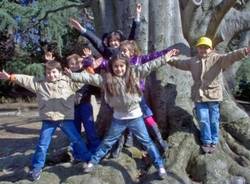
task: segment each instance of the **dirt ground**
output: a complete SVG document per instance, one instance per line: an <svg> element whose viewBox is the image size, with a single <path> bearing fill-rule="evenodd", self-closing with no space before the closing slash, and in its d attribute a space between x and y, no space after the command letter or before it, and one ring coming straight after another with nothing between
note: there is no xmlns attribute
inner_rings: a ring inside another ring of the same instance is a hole
<svg viewBox="0 0 250 184"><path fill-rule="evenodd" d="M7 177L21 169L27 170L31 164L31 160L37 141L38 141L39 131L41 127L41 122L38 115L36 103L32 104L20 103L16 103L12 104L0 104L0 181L4 181ZM49 148L50 153L63 147L67 146L66 136L58 129L55 134ZM92 99L94 110L94 117L98 113L99 107L94 98Z"/></svg>

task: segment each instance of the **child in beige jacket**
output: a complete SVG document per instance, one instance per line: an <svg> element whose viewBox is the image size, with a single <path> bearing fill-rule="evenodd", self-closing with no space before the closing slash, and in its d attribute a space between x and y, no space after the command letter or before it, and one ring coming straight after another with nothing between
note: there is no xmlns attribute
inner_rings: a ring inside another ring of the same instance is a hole
<svg viewBox="0 0 250 184"><path fill-rule="evenodd" d="M79 154L81 160L85 162L89 161L91 154L88 150L80 135L76 129L74 125L74 109L75 91L79 89L82 85L81 83L77 83L73 82L66 76L62 75L62 69L60 63L56 61L51 60L46 63L46 75L45 79L37 79L33 76L14 74L10 75L4 71L0 72L0 79L5 80L9 80L33 92L37 95L38 106L40 118L42 119L42 127L40 133L40 135L33 158L32 163L32 170L31 175L33 180L39 180L41 173L45 163L46 153L52 137L57 127L59 127L68 137L71 143L74 144L76 149Z"/></svg>

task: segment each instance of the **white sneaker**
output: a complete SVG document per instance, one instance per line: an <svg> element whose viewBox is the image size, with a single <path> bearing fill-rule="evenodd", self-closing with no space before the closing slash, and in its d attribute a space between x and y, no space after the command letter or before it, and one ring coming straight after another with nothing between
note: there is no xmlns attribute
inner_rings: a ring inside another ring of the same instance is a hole
<svg viewBox="0 0 250 184"><path fill-rule="evenodd" d="M84 167L84 172L87 173L89 173L93 171L94 169L94 164L90 163L89 162L85 168Z"/></svg>
<svg viewBox="0 0 250 184"><path fill-rule="evenodd" d="M160 167L158 171L158 175L160 179L164 179L167 175L167 173L164 167Z"/></svg>

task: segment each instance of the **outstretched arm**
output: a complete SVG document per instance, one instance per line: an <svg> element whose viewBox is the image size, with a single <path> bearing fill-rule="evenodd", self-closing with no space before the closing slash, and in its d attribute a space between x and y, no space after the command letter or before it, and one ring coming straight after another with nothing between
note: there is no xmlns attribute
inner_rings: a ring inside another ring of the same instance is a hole
<svg viewBox="0 0 250 184"><path fill-rule="evenodd" d="M71 78L73 82L79 82L92 85L94 86L101 87L102 85L103 80L101 76L102 75L96 74L90 74L84 71L80 73L72 73L71 69L65 68L65 74Z"/></svg>
<svg viewBox="0 0 250 184"><path fill-rule="evenodd" d="M141 4L139 3L137 3L136 10L136 17L133 21L130 33L128 39L129 40L135 40L136 34L136 32L138 28L140 25L140 19L142 8Z"/></svg>
<svg viewBox="0 0 250 184"><path fill-rule="evenodd" d="M219 61L222 68L226 68L231 65L235 62L245 58L247 58L250 53L250 47L246 48L244 48L237 50L231 52L226 54L220 55L219 54L219 58L220 56Z"/></svg>
<svg viewBox="0 0 250 184"><path fill-rule="evenodd" d="M6 72L3 70L4 71L0 72L0 79L3 80L8 80L14 82L19 85L35 93L36 93L37 85L37 84L34 77L33 76L23 75L11 74L11 75Z"/></svg>
<svg viewBox="0 0 250 184"><path fill-rule="evenodd" d="M160 51L156 51L148 54L147 55L143 55L139 56L140 58L139 57L140 61L140 64L144 64L150 61L158 58L165 55L166 53L170 51L171 50L167 48L165 49Z"/></svg>
<svg viewBox="0 0 250 184"><path fill-rule="evenodd" d="M163 65L169 62L173 59L172 57L177 55L179 52L179 50L175 49L173 49L168 52L168 53L163 56L165 57L159 60L154 60L151 62L146 63L142 65L136 66L135 69L136 74L140 76L140 78L144 78L148 75L153 71L157 69Z"/></svg>

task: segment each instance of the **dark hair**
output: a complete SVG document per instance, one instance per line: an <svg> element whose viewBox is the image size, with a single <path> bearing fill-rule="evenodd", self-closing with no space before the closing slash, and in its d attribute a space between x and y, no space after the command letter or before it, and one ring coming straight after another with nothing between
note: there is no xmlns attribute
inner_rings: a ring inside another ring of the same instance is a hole
<svg viewBox="0 0 250 184"><path fill-rule="evenodd" d="M142 93L139 85L138 80L134 80L136 79L133 73L130 65L129 58L126 57L121 55L121 53L118 53L111 58L108 64L108 70L105 75L105 78L104 89L112 96L118 95L122 93L119 81L118 80L118 79L114 73L112 67L113 63L117 61L118 60L122 60L126 66L126 70L124 78L126 87L126 93L137 93L141 95Z"/></svg>
<svg viewBox="0 0 250 184"><path fill-rule="evenodd" d="M67 62L67 66L71 60L75 60L77 62L81 62L82 58L77 54L72 54L66 57Z"/></svg>
<svg viewBox="0 0 250 184"><path fill-rule="evenodd" d="M109 33L105 33L102 38L103 42L104 45L110 47L109 43L111 39L114 39L119 41L120 42L126 39L125 38L125 37L122 31L118 30L116 31L114 31Z"/></svg>
<svg viewBox="0 0 250 184"><path fill-rule="evenodd" d="M57 69L60 71L62 71L62 67L60 63L60 62L53 60L49 61L45 63L46 70L51 70L56 68Z"/></svg>

